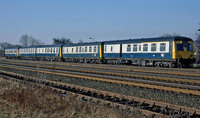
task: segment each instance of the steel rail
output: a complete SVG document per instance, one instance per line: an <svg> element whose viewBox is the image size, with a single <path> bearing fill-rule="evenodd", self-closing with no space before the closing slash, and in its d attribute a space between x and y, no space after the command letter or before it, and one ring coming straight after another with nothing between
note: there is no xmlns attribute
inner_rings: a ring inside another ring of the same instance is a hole
<svg viewBox="0 0 200 118"><path fill-rule="evenodd" d="M151 76L145 75L141 75L125 74L119 73L107 72L91 70L83 70L79 69L63 68L54 67L40 66L35 65L19 64L11 64L14 65L25 66L32 67L43 68L52 69L61 70L70 71L79 72L90 73L97 74L108 75L112 76L125 77L131 78L144 79L149 80L162 81L174 83L181 83L195 85L200 85L200 80L194 80L184 79L164 77Z"/></svg>
<svg viewBox="0 0 200 118"><path fill-rule="evenodd" d="M195 109L182 106L167 104L169 103L164 103L150 100L138 98L136 97L127 96L119 94L103 91L98 90L80 86L59 82L52 81L50 80L40 79L32 77L29 77L18 74L2 71L0 73L5 76L9 76L5 79L10 79L10 77L17 77L18 79L36 83L41 83L46 86L47 85L53 87L54 89L63 93L70 89L73 91L74 95L81 94L81 99L86 98L93 99L94 96L97 99L102 98L100 99L104 98L103 101L108 101L109 105L114 104L114 106L118 106L122 104L122 107L126 109L128 104L128 108L133 110L136 109L132 107L139 107L143 114L144 116L144 113L147 114L152 117L152 116L163 117L163 113L165 115L170 115L170 111L171 113L173 110L173 114L181 116L179 115L183 114L192 117L200 117L200 109ZM83 95L83 93L87 95L88 96ZM157 112L162 112L160 113L155 113Z"/></svg>
<svg viewBox="0 0 200 118"><path fill-rule="evenodd" d="M200 74L198 73L194 73L182 72L178 72L162 71L156 69L158 68L154 68L157 70L147 70L141 69L135 68L137 69L130 68L132 69L128 68L129 69L122 67L124 68L118 68L114 67L116 68L101 66L101 68L98 64L98 66L91 66L79 65L69 64L71 65L67 64L63 64L66 66L75 67L90 68L101 69L116 70L120 71L135 72L140 72L147 73L162 74L176 75L187 76L200 77ZM58 63L58 65L64 65L59 63ZM29 63L33 63L35 62L31 62ZM3 63L5 63L4 61Z"/></svg>
<svg viewBox="0 0 200 118"><path fill-rule="evenodd" d="M14 67L9 67L0 65L0 67L13 69L14 68L18 70L22 70L26 71L37 72L49 74L55 75L64 76L72 78L76 78L88 80L100 81L101 82L113 83L126 85L138 87L153 89L160 90L168 91L173 92L179 93L188 94L199 96L200 96L200 91L189 90L185 89L176 88L160 86L156 85L152 85L140 83L128 82L126 81L114 80L102 78L98 78L85 76L77 75L68 74L61 72L55 72L44 70L46 71L42 70L37 70L37 69L35 70L26 68Z"/></svg>
<svg viewBox="0 0 200 118"><path fill-rule="evenodd" d="M165 74L176 75L187 76L200 77L200 74L198 73L193 73L185 71L183 72L175 72L171 71L173 72L167 71L160 71L160 69L158 70L157 68L153 68L156 70L144 70L145 67L144 67L140 69L137 69L140 67L135 68L131 67L127 67L123 66L123 68L120 68L114 67L115 68L111 67L108 66L106 68L104 64L104 66L93 66L89 65L91 66L81 65L64 63L60 64L62 63L57 63L58 65L62 65L64 64L66 66L75 67L90 68L103 69L116 70L120 71L135 72L139 72L150 73ZM31 62L29 63L33 63L35 62ZM48 63L50 63L49 61Z"/></svg>

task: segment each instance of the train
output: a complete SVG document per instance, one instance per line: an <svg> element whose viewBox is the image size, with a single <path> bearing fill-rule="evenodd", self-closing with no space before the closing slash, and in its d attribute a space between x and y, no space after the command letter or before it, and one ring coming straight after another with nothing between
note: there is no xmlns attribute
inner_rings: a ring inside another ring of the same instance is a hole
<svg viewBox="0 0 200 118"><path fill-rule="evenodd" d="M75 62L84 63L95 63L118 64L126 64L142 66L170 67L191 67L195 61L193 40L187 37L179 36L173 37L162 37L148 38L132 39L118 40L106 41L96 42L80 43L61 45L63 44L57 45L50 45L32 46L28 47L10 48L5 49L5 55L7 59L23 59L30 60L53 61Z"/></svg>

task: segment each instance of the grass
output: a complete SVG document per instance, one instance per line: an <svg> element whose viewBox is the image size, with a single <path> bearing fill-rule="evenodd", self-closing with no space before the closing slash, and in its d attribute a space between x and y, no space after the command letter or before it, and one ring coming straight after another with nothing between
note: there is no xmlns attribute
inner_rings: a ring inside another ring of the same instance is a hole
<svg viewBox="0 0 200 118"><path fill-rule="evenodd" d="M45 89L43 88L39 88L14 82L7 81L0 79L0 118L3 117L15 118L19 117L40 118L56 118L54 117L63 118L121 118L138 117L142 117L140 113L125 115L118 109L109 107L104 105L100 105L96 103L86 102L81 101L69 96L63 96L56 93L50 90Z"/></svg>

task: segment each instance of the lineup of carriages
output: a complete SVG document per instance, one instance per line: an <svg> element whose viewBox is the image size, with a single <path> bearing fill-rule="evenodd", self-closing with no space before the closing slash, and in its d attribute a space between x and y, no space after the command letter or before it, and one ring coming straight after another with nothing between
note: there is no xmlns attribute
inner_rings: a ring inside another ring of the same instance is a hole
<svg viewBox="0 0 200 118"><path fill-rule="evenodd" d="M81 43L62 45L45 45L28 47L12 48L5 49L5 54L6 58L13 59L39 60L48 61L64 61L68 62L91 63L96 63L119 64L128 64L145 66L178 67L187 67L191 66L195 62L193 44L193 40L187 37L183 37L177 36L179 37L161 37L153 38L131 39L123 40L105 41L99 42Z"/></svg>

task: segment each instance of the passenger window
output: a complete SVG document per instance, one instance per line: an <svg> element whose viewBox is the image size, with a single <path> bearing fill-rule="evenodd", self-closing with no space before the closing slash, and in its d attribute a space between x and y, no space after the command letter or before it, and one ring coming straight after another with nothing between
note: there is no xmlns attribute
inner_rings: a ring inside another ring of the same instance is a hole
<svg viewBox="0 0 200 118"><path fill-rule="evenodd" d="M72 54L74 50L72 47Z"/></svg>
<svg viewBox="0 0 200 118"><path fill-rule="evenodd" d="M94 52L96 52L96 46L94 46Z"/></svg>
<svg viewBox="0 0 200 118"><path fill-rule="evenodd" d="M92 52L92 47L90 45L89 50L89 52Z"/></svg>
<svg viewBox="0 0 200 118"><path fill-rule="evenodd" d="M105 46L105 53L107 50L107 46Z"/></svg>
<svg viewBox="0 0 200 118"><path fill-rule="evenodd" d="M80 52L84 52L84 47L82 47L82 51Z"/></svg>
<svg viewBox="0 0 200 118"><path fill-rule="evenodd" d="M141 51L141 45L139 45L139 51Z"/></svg>
<svg viewBox="0 0 200 118"><path fill-rule="evenodd" d="M133 51L136 52L137 52L137 44L134 44L133 47Z"/></svg>
<svg viewBox="0 0 200 118"><path fill-rule="evenodd" d="M85 52L87 52L87 47L85 47Z"/></svg>
<svg viewBox="0 0 200 118"><path fill-rule="evenodd" d="M111 46L111 52L113 52L113 46Z"/></svg>
<svg viewBox="0 0 200 118"><path fill-rule="evenodd" d="M79 48L79 52L83 51L82 50L80 46Z"/></svg>
<svg viewBox="0 0 200 118"><path fill-rule="evenodd" d="M127 45L127 52L130 52L131 50L131 45Z"/></svg>
<svg viewBox="0 0 200 118"><path fill-rule="evenodd" d="M148 51L148 44L143 44L143 51Z"/></svg>
<svg viewBox="0 0 200 118"><path fill-rule="evenodd" d="M156 44L151 44L151 51L156 51Z"/></svg>
<svg viewBox="0 0 200 118"><path fill-rule="evenodd" d="M78 52L78 47L76 47L76 52Z"/></svg>
<svg viewBox="0 0 200 118"><path fill-rule="evenodd" d="M166 51L166 43L160 43L160 51Z"/></svg>

